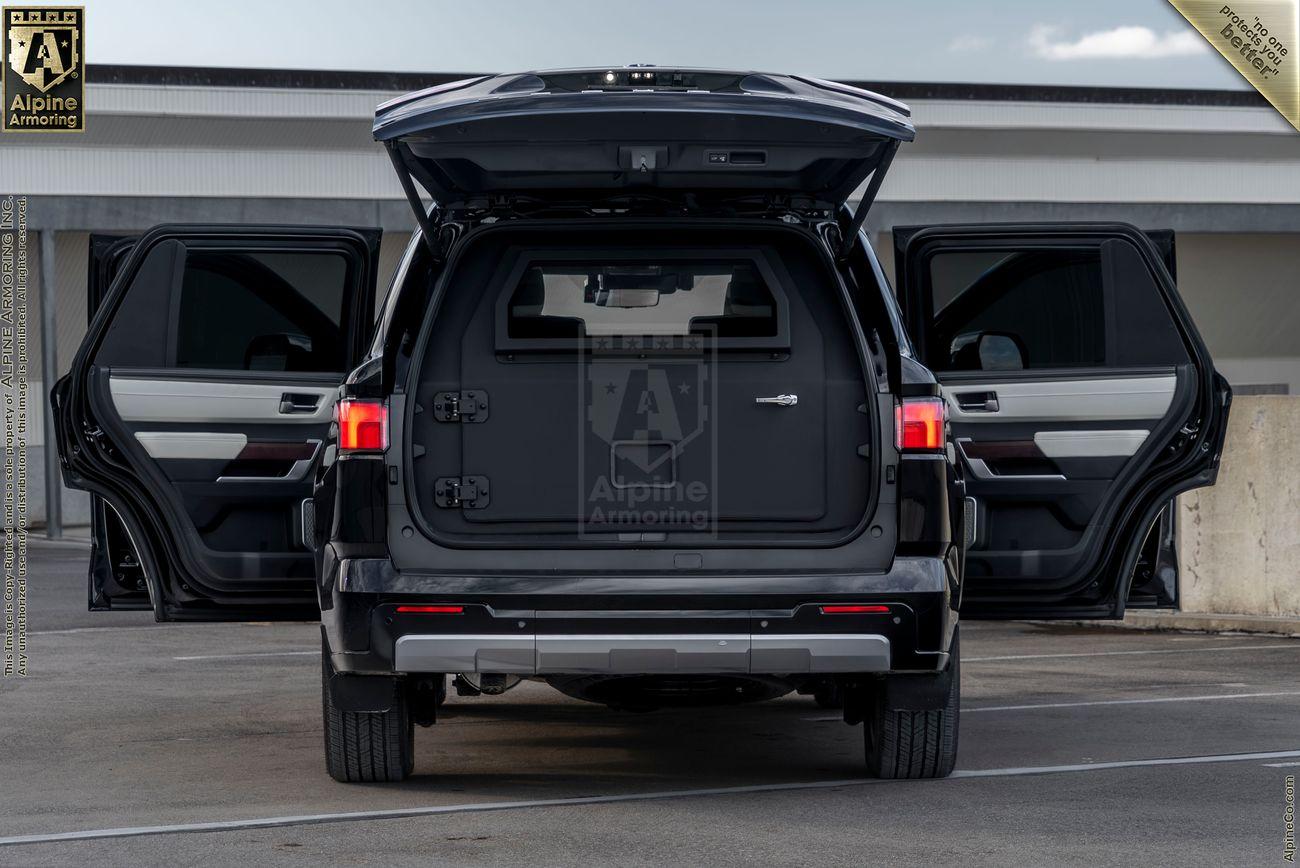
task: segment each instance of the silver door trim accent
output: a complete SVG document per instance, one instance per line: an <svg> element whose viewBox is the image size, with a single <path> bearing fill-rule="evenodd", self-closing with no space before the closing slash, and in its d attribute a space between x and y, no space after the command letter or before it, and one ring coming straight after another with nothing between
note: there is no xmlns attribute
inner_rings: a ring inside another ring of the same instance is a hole
<svg viewBox="0 0 1300 868"><path fill-rule="evenodd" d="M170 431L139 431L133 435L152 459L232 460L244 449L248 439L243 433Z"/></svg>
<svg viewBox="0 0 1300 868"><path fill-rule="evenodd" d="M1150 376L1096 379L1072 379L1006 382L966 381L940 386L947 403L951 421L964 424L1043 421L1075 421L1160 419L1166 414L1173 400L1177 383L1176 374ZM954 393L987 391L996 393L999 409L995 411L963 411L959 405Z"/></svg>
<svg viewBox="0 0 1300 868"><path fill-rule="evenodd" d="M337 387L300 384L294 385L181 379L184 373L177 371L177 379L142 379L110 376L110 391L114 405L120 417L126 422L159 422L205 424L222 423L270 423L292 425L324 424L330 421ZM318 396L320 400L314 412L283 414L278 410L285 391Z"/></svg>
<svg viewBox="0 0 1300 868"><path fill-rule="evenodd" d="M1147 429L1119 430L1100 430L1039 431L1034 434L1034 442L1042 453L1049 458L1093 457L1126 457L1135 455L1150 434Z"/></svg>

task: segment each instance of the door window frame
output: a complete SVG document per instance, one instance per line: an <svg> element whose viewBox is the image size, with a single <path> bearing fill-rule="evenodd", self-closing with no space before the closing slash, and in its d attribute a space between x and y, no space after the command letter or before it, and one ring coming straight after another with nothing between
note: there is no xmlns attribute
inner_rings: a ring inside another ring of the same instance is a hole
<svg viewBox="0 0 1300 868"><path fill-rule="evenodd" d="M156 373L160 377L179 379L286 380L342 380L366 354L373 331L374 291L364 289L377 265L374 255L364 256L360 250L367 240L359 234L354 242L340 240L335 229L331 235L314 236L286 228L284 239L238 236L239 227L197 227L177 226L144 236L126 256L126 261L113 277L87 331L94 334L93 342L83 348L92 364L98 364L97 356L119 307L134 286L147 258L159 244L173 240L182 244L187 258L191 251L210 253L308 253L341 255L346 263L340 325L344 334L345 354L340 371L286 371L177 366L176 357L179 309L184 282L184 266L165 291L168 307L166 332L162 337L166 348L164 366L116 365L114 369ZM362 310L354 310L359 298Z"/></svg>
<svg viewBox="0 0 1300 868"><path fill-rule="evenodd" d="M1175 292L1164 262L1149 249L1154 244L1135 228L1098 224L1095 232L1054 232L1050 226L1013 225L980 227L958 226L923 227L904 241L902 250L896 250L899 289L905 321L917 358L942 381L967 382L1104 378L1173 370L1174 365L1116 365L1114 359L1117 339L1114 315L1116 310L1115 287L1102 280L1102 291L1107 363L1101 366L1043 367L1018 370L944 370L931 366L929 358L930 326L933 316L930 259L942 251L1001 251L1009 253L1043 249L1094 251L1100 256L1102 246L1110 240L1121 240L1135 247L1187 353L1189 362L1208 366L1208 353L1198 335L1190 335L1183 326L1190 318ZM971 236L971 229L984 229L982 236ZM922 247L913 253L918 240ZM932 231L937 237L923 237Z"/></svg>

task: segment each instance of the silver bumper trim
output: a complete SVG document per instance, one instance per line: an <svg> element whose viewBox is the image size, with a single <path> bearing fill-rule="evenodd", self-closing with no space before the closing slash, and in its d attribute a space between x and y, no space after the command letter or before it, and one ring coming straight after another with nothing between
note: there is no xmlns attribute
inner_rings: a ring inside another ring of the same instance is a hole
<svg viewBox="0 0 1300 868"><path fill-rule="evenodd" d="M761 674L882 672L890 669L890 646L888 638L874 634L728 634L652 635L610 634L582 635L405 635L396 641L394 668L400 672L484 672L528 675L571 674Z"/></svg>

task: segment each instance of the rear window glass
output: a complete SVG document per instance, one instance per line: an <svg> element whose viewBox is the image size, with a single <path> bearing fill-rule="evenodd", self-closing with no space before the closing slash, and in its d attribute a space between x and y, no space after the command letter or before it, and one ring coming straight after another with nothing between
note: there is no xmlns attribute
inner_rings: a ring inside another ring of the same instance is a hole
<svg viewBox="0 0 1300 868"><path fill-rule="evenodd" d="M775 338L782 332L779 299L758 261L746 259L676 259L666 258L653 260L527 261L512 273L505 326L511 340L574 341L584 338L695 336L722 339Z"/></svg>

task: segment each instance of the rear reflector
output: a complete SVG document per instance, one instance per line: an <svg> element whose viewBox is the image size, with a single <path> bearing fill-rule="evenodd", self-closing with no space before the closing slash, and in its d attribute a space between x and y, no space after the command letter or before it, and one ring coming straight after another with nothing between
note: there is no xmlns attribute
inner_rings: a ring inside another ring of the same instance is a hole
<svg viewBox="0 0 1300 868"><path fill-rule="evenodd" d="M399 605L396 609L397 613L445 614L463 614L464 609L463 606L442 605Z"/></svg>
<svg viewBox="0 0 1300 868"><path fill-rule="evenodd" d="M852 604L850 605L829 605L820 607L820 611L822 615L837 614L884 614L889 613L890 609L888 605L860 605Z"/></svg>
<svg viewBox="0 0 1300 868"><path fill-rule="evenodd" d="M927 451L931 452L942 451L945 447L945 427L946 405L942 398L914 398L901 401L896 407L896 446L901 451L910 452Z"/></svg>
<svg viewBox="0 0 1300 868"><path fill-rule="evenodd" d="M341 451L356 452L382 452L388 447L388 408L383 402L345 399L337 402L336 415L339 426L339 447Z"/></svg>

